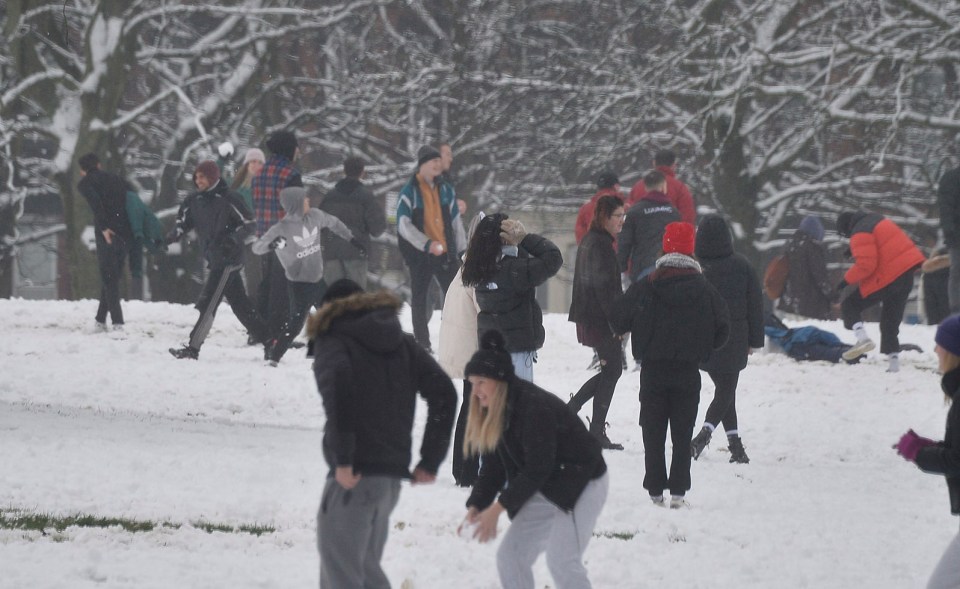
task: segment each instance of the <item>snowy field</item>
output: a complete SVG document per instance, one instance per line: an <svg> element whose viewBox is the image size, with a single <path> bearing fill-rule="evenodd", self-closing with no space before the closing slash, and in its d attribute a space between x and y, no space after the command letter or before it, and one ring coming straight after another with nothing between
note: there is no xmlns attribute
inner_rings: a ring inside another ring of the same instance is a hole
<svg viewBox="0 0 960 589"><path fill-rule="evenodd" d="M292 350L277 369L263 365L261 349L244 346L246 335L224 304L198 362L172 359L166 349L184 342L197 314L192 307L159 303L125 302L127 329L122 333L92 334L95 302L0 301L0 511L69 515L79 514L181 524L135 534L119 528L71 527L62 532L0 529L0 588L316 587L315 514L326 469L320 450L324 415L303 350ZM923 586L949 540L958 532L942 478L922 474L890 448L908 426L929 437L941 438L946 410L935 370L932 326L903 326L901 341L920 345L925 352L903 354L901 373L887 375L885 360L874 354L857 366L794 362L782 354L755 353L740 380L738 411L750 465L731 465L720 435L694 465L689 510L668 510L652 506L642 488L643 452L637 418L637 374L628 371L620 381L609 417L611 438L626 445L625 452L607 452L612 491L585 559L597 588L910 588ZM481 545L460 539L454 532L463 515L467 491L454 487L447 460L436 485L404 488L384 558L394 588L496 588L494 544ZM547 343L535 368L535 382L565 399L589 377L590 351L576 344L574 327L560 315L546 316ZM243 532L207 532L194 523L209 522L228 527L267 526L276 531L258 536ZM553 587L542 558L536 568L538 587ZM699 423L712 396L712 384L705 374ZM837 323L821 323L850 343L853 337ZM430 325L437 342L439 313ZM876 323L867 328L878 339Z"/></svg>

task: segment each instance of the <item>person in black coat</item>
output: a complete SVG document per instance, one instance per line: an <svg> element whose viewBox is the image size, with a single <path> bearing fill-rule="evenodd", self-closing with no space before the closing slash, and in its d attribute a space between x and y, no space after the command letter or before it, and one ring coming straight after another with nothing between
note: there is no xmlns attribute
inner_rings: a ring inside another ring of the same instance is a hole
<svg viewBox="0 0 960 589"><path fill-rule="evenodd" d="M243 266L244 240L252 233L254 221L241 196L230 190L220 176L219 168L213 160L206 160L198 164L193 180L199 191L186 198L179 208L175 226L166 239L167 244L175 243L191 230L196 231L204 257L208 264L209 274L196 305L200 315L190 334L189 343L181 348L170 348L170 353L177 359L198 359L200 349L209 333L219 304L226 298L234 314L255 341L262 342L268 338L267 327L256 312L248 297L240 275Z"/></svg>
<svg viewBox="0 0 960 589"><path fill-rule="evenodd" d="M671 199L667 194L667 183L665 175L660 170L652 170L644 176L643 183L649 191L627 210L623 229L618 239L617 255L621 271L629 274L630 282L634 282L652 271L660 252L664 228L667 224L681 220L681 215L671 203Z"/></svg>
<svg viewBox="0 0 960 589"><path fill-rule="evenodd" d="M731 463L749 463L739 435L736 407L736 392L740 371L746 367L748 355L755 349L762 348L764 343L763 309L762 290L754 269L744 256L734 251L731 231L725 220L717 215L708 215L700 221L696 237L695 254L702 267L704 277L716 288L726 303L730 319L730 334L725 345L712 353L709 359L700 365L700 369L707 372L715 384L714 398L707 410L703 427L691 443L691 455L696 460L707 445L715 428L722 423L727 436Z"/></svg>
<svg viewBox="0 0 960 589"><path fill-rule="evenodd" d="M505 510L512 522L497 551L497 567L502 587L530 589L534 587L532 565L544 550L548 567L558 587L590 587L583 556L608 493L609 479L599 443L559 398L527 381L517 378L503 336L491 330L483 335L479 349L466 365L465 372L472 386L464 449L467 454L484 456L478 479L466 504L468 510L463 526L483 543L496 537L499 517Z"/></svg>
<svg viewBox="0 0 960 589"><path fill-rule="evenodd" d="M463 284L474 289L480 311L477 317L478 336L490 330L502 332L519 377L532 382L536 351L542 347L545 339L541 309L536 299L536 288L558 272L564 261L559 248L549 240L539 235L527 234L521 222L510 220L505 214L493 214L481 220L467 250L462 274Z"/></svg>
<svg viewBox="0 0 960 589"><path fill-rule="evenodd" d="M95 318L97 331L106 331L106 318L109 313L114 329L122 329L124 319L120 302L120 282L123 272L124 261L128 250L133 245L134 237L126 206L126 194L133 189L127 181L113 174L103 171L98 157L90 152L79 159L81 179L77 187L93 212L98 267L101 280L101 290L98 309Z"/></svg>
<svg viewBox="0 0 960 589"><path fill-rule="evenodd" d="M621 197L606 195L597 200L592 225L578 247L569 320L576 323L578 341L582 344L594 348L600 363L600 372L589 379L567 404L576 412L590 399L594 400L590 431L600 442L603 449L622 450L622 445L611 442L606 432L606 418L616 385L622 373L621 352L622 338L611 329L611 319L614 302L622 295L620 276L614 243L624 223L624 206Z"/></svg>
<svg viewBox="0 0 960 589"><path fill-rule="evenodd" d="M402 331L398 315L403 302L390 292L365 293L357 283L344 279L330 285L320 308L309 320L310 352L315 356L313 370L327 420L324 428L323 452L329 468L317 520L318 545L321 567L321 588L390 587L379 561L388 536L390 515L398 500L401 480L407 479L419 484L432 483L448 450L458 396L453 384L433 358L416 341L413 336ZM428 409L418 463L411 474L412 433L418 394L426 401Z"/></svg>
<svg viewBox="0 0 960 589"><path fill-rule="evenodd" d="M925 472L944 476L948 490L951 512L955 516L960 515L960 405L957 401L960 394L960 315L953 315L944 320L938 327L935 338L939 369L942 374L941 389L950 403L943 440L939 442L918 436L912 429L905 433L894 447L899 454ZM960 586L960 534L951 541L935 569L927 585L928 589L943 589Z"/></svg>
<svg viewBox="0 0 960 589"><path fill-rule="evenodd" d="M829 278L826 263L826 254L823 244L824 228L819 218L811 215L804 218L788 244L785 254L788 265L787 277L783 292L776 307L781 311L816 319L831 319L831 304L834 297L834 287Z"/></svg>
<svg viewBox="0 0 960 589"><path fill-rule="evenodd" d="M645 473L643 485L656 505L664 505L663 490L670 489L671 507L678 508L685 504L684 496L691 486L689 441L693 434L700 397L700 379L699 364L708 360L713 352L723 346L729 335L729 315L723 298L703 276L699 264L693 259L695 230L689 223L670 223L665 229L662 248L664 255L659 258L653 273L631 286L615 306L613 328L616 333L632 332L633 354L640 362L640 418L644 447ZM673 449L669 479L664 456L666 433L669 425Z"/></svg>
<svg viewBox="0 0 960 589"><path fill-rule="evenodd" d="M960 166L949 170L943 174L938 185L938 203L940 215L940 225L950 258L950 267L948 283L948 293L950 309L952 313L960 312Z"/></svg>

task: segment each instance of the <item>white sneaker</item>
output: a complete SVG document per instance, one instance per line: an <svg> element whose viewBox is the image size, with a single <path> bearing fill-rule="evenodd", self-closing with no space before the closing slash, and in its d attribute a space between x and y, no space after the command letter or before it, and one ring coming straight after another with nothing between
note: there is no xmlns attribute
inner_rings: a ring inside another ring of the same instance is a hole
<svg viewBox="0 0 960 589"><path fill-rule="evenodd" d="M650 495L650 499L655 506L661 507L665 507L665 501L662 495L656 496L658 495Z"/></svg>
<svg viewBox="0 0 960 589"><path fill-rule="evenodd" d="M842 358L848 362L856 359L875 349L876 345L870 338L858 342L842 354Z"/></svg>
<svg viewBox="0 0 960 589"><path fill-rule="evenodd" d="M900 367L899 362L899 357L896 355L890 355L889 358L889 363L887 371L889 373L895 373L899 372Z"/></svg>
<svg viewBox="0 0 960 589"><path fill-rule="evenodd" d="M675 496L671 496L670 505L670 509L678 509L682 508L689 507L689 503L685 502L684 496Z"/></svg>
<svg viewBox="0 0 960 589"><path fill-rule="evenodd" d="M104 333L108 332L108 325L104 322L95 321L95 324L93 329L93 333Z"/></svg>

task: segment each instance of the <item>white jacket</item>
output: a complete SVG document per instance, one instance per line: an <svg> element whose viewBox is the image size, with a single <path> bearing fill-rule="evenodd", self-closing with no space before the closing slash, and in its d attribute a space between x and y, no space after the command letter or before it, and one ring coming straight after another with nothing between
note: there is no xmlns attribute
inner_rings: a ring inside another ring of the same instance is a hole
<svg viewBox="0 0 960 589"><path fill-rule="evenodd" d="M465 287L462 280L462 267L448 288L443 306L439 338L439 355L438 362L450 378L464 378L464 367L478 348L477 315L480 310L472 287Z"/></svg>

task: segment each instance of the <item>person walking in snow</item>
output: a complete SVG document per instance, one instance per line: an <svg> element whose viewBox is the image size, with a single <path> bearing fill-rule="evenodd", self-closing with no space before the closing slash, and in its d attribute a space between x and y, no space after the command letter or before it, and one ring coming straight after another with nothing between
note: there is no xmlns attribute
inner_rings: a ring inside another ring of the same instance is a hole
<svg viewBox="0 0 960 589"><path fill-rule="evenodd" d="M777 309L784 312L811 318L825 320L831 318L831 306L835 293L828 274L826 262L826 252L823 245L824 229L819 217L809 214L801 222L788 244L785 252L788 268L784 289L777 303Z"/></svg>
<svg viewBox="0 0 960 589"><path fill-rule="evenodd" d="M645 185L651 187L636 203L628 208L622 231L618 239L617 257L621 271L627 274L628 282L633 283L653 270L660 253L664 228L670 223L680 221L680 215L671 203L666 193L667 188L666 177L658 170L652 170L644 176Z"/></svg>
<svg viewBox="0 0 960 589"><path fill-rule="evenodd" d="M189 343L181 348L170 348L170 354L179 359L198 359L199 351L210 330L219 304L225 297L237 318L257 342L267 338L266 326L261 321L247 295L240 277L244 240L253 230L253 220L241 197L228 189L226 184L220 177L219 166L210 159L199 163L194 174L194 182L198 191L185 199L178 211L175 226L166 239L168 244L178 241L189 231L195 230L200 242L200 246L209 269L209 274L196 305L200 315L190 334Z"/></svg>
<svg viewBox="0 0 960 589"><path fill-rule="evenodd" d="M284 217L264 233L252 246L253 252L258 255L268 254L273 251L284 269L288 286L289 314L278 336L265 344L265 359L273 366L277 365L302 327L310 307L318 303L323 289L324 262L319 232L327 228L342 238L362 256L366 254L366 248L339 219L311 206L305 189L301 187L289 187L280 191L279 198L285 212Z"/></svg>
<svg viewBox="0 0 960 589"><path fill-rule="evenodd" d="M532 382L536 352L542 347L545 340L542 312L536 298L536 288L558 272L563 263L562 255L558 247L545 237L527 233L522 224L499 213L482 218L466 253L462 275L464 285L475 289L476 298L480 311L477 320L479 334L495 328L506 338L506 347L514 361L516 376Z"/></svg>
<svg viewBox="0 0 960 589"><path fill-rule="evenodd" d="M760 282L753 268L744 256L734 251L731 230L726 221L718 215L708 215L701 220L696 233L695 253L707 281L715 287L725 302L729 313L730 331L726 344L712 353L707 361L700 364L700 369L707 372L715 386L714 398L707 410L703 426L691 443L691 455L696 460L708 444L716 427L722 424L726 433L731 463L749 463L739 432L736 405L736 394L740 372L746 367L749 353L764 346L763 300Z"/></svg>
<svg viewBox="0 0 960 589"><path fill-rule="evenodd" d="M844 211L837 216L837 230L840 235L850 239L850 250L855 262L847 271L837 288L839 293L849 285L857 286L842 299L841 312L845 328L854 331L857 342L841 356L849 363L877 347L867 334L861 316L863 311L875 305L881 305L880 327L881 337L880 353L888 355L889 364L888 372L899 371L899 327L914 280L914 272L925 260L924 256L905 232L892 221L879 214L862 211Z"/></svg>
<svg viewBox="0 0 960 589"><path fill-rule="evenodd" d="M314 358L313 370L326 417L322 450L329 467L317 517L317 528L321 589L369 588L388 589L391 585L380 564L390 528L389 518L399 499L401 481L406 479L420 485L434 482L449 445L457 399L454 385L433 358L410 335L403 332L397 315L403 301L387 290L368 294L356 283L344 278L329 286L321 306L311 317L307 326ZM418 464L410 473L412 434L418 393L428 404Z"/></svg>
<svg viewBox="0 0 960 589"><path fill-rule="evenodd" d="M495 330L482 335L479 349L466 366L465 373L473 385L464 448L470 455L484 455L479 477L466 503L468 509L464 524L481 543L496 538L499 516L506 510L511 523L497 551L497 570L502 588L533 589L535 584L532 566L541 553L546 552L546 562L556 587L563 589L585 589L591 587L583 557L608 494L609 478L599 443L558 397L517 376L503 336Z"/></svg>
<svg viewBox="0 0 960 589"><path fill-rule="evenodd" d="M617 333L631 332L634 357L640 359L640 422L644 447L645 475L642 483L654 504L664 506L663 490L670 489L672 509L685 506L685 494L691 488L690 469L691 459L690 444L697 416L701 385L699 364L708 360L713 352L723 346L729 335L729 315L723 298L702 274L700 266L694 258L695 228L688 223L678 222L666 226L662 244L663 255L656 261L656 270L644 279L632 285L615 306L613 330ZM665 459L665 442L668 426L671 433L673 452L668 478Z"/></svg>
<svg viewBox="0 0 960 589"><path fill-rule="evenodd" d="M611 441L606 432L606 418L618 380L622 374L622 336L611 329L613 303L623 294L614 244L624 224L624 202L619 196L604 195L597 201L591 228L580 243L577 252L571 305L568 319L576 324L578 340L581 344L595 349L600 363L600 372L586 381L567 404L576 414L588 400L593 399L593 413L589 430L598 440L604 449L622 450L624 446Z"/></svg>
<svg viewBox="0 0 960 589"><path fill-rule="evenodd" d="M947 486L952 516L960 515L960 404L957 399L960 394L960 315L953 315L944 320L937 328L935 338L939 369L942 376L940 387L950 404L946 420L946 427L943 440L939 442L919 436L911 429L893 446L904 459L915 464L924 472L944 476ZM960 587L960 533L949 544L936 567L927 585L927 589L946 589Z"/></svg>
<svg viewBox="0 0 960 589"><path fill-rule="evenodd" d="M696 224L696 206L688 186L676 177L677 163L677 154L671 150L659 150L654 157L654 168L665 176L667 185L665 192L669 198L672 205L679 213L682 221L692 224ZM632 205L644 198L648 191L654 190L654 187L647 183L644 178L634 184L630 192L628 204Z"/></svg>

